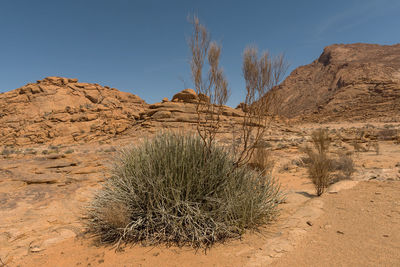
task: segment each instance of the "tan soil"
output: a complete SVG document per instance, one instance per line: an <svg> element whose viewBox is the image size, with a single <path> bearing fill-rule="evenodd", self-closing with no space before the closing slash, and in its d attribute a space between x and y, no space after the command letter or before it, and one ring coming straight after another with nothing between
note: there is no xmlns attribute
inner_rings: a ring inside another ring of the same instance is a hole
<svg viewBox="0 0 400 267"><path fill-rule="evenodd" d="M142 247L138 245L132 248L127 247L121 252L116 252L112 247L94 246L92 241L80 236L83 228L79 220L84 205L90 200L92 193L106 177L107 164L115 155L114 147L124 146L132 142L136 143L149 133L139 132L128 138L115 140L108 144L85 144L59 148L59 154L39 155L20 154L4 156L0 163L0 203L0 248L0 258L10 266L97 266L264 266L268 264L310 266L366 265L380 263L395 267L399 259L394 256L399 248L400 164L400 146L392 141L379 141L380 151L357 152L354 156L357 170L351 181L342 181L331 186L330 191L320 198L315 197L313 186L307 177L306 169L296 164L302 155L297 149L305 144L292 143L300 129L279 127L280 131L274 133L282 138L267 137L272 145L272 154L276 161L273 174L282 182L282 190L287 193L286 202L280 205L281 214L277 221L260 229L260 233L246 233L241 240L234 240L215 246L206 253L188 248ZM343 136L353 125L338 124L329 127L341 130ZM351 150L346 142L341 143L336 139L337 147L333 145L333 150L346 148ZM306 134L319 125L301 125ZM46 148L40 146L33 148L39 152ZM69 149L73 149L73 153L64 153Z"/></svg>
<svg viewBox="0 0 400 267"><path fill-rule="evenodd" d="M295 249L276 261L270 266L400 266L400 182L370 182L360 182L354 189L342 191L337 194L329 194L322 197L324 204L324 213L321 217L314 221L305 239L298 244Z"/></svg>

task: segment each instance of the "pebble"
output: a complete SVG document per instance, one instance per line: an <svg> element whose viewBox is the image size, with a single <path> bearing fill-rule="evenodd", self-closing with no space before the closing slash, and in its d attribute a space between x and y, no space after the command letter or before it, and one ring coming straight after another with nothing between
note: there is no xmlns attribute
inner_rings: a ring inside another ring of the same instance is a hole
<svg viewBox="0 0 400 267"><path fill-rule="evenodd" d="M36 252L34 253L39 252L45 250L44 248L36 247L32 247L34 248L30 248L30 252Z"/></svg>

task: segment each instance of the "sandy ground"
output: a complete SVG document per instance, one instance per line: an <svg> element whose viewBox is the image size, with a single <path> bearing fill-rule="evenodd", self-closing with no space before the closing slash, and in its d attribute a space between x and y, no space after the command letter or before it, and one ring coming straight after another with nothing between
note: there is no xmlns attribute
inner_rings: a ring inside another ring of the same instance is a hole
<svg viewBox="0 0 400 267"><path fill-rule="evenodd" d="M400 266L400 181L386 182L368 181L358 183L355 187L332 194L326 194L321 199L324 203L322 215L316 219L307 221L307 233L304 238L297 243L294 249L271 263L271 266ZM78 239L68 240L49 249L44 253L39 253L22 261L20 266L250 266L267 266L269 261L261 262L262 258L256 256L247 248L257 242L262 249L262 242L266 242L271 236L264 236L250 235L245 237L243 241L234 241L226 245L219 245L213 248L206 254L202 251L195 252L190 249L168 248L159 247L151 248L136 247L128 248L121 252L115 252L113 248L96 247L86 240Z"/></svg>
<svg viewBox="0 0 400 267"><path fill-rule="evenodd" d="M79 219L84 205L89 201L93 192L106 177L106 167L115 155L116 143L97 145L78 145L71 147L60 147L58 154L43 155L40 151L48 147L34 147L39 154L3 157L0 161L0 266L191 266L308 266L400 266L400 146L390 141L379 142L380 152L358 152L353 155L357 170L351 180L345 180L333 185L323 197L315 197L313 185L308 178L306 169L295 162L302 156L298 149L305 140L302 131L284 131L285 137L278 135L273 142L273 155L277 162L273 175L278 178L287 197L285 203L280 205L281 214L275 222L262 228L256 233L246 233L241 240L232 240L224 244L218 244L205 253L188 248L166 247L127 247L117 253L113 247L95 246L91 240L81 236L83 228ZM338 141L333 144L333 149L351 149L348 143ZM131 141L126 139L122 145ZM65 152L72 149L72 153Z"/></svg>
<svg viewBox="0 0 400 267"><path fill-rule="evenodd" d="M359 183L355 188L342 191L336 194L328 194L322 197L324 204L324 214L313 222L304 240L299 243L294 250L285 255L272 264L272 266L400 266L400 182L378 182L371 181Z"/></svg>

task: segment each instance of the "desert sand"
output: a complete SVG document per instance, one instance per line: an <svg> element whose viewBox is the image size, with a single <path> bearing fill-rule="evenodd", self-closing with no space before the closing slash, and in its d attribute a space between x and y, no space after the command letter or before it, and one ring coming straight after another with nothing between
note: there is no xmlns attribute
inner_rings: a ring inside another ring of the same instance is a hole
<svg viewBox="0 0 400 267"><path fill-rule="evenodd" d="M293 145L296 128L286 138L273 142L273 156L277 163L272 171L282 185L282 190L287 194L285 203L280 205L281 213L278 220L254 233L246 233L242 239L216 245L206 252L189 248L128 246L117 252L114 247L98 246L91 240L82 235L83 228L80 219L82 209L107 175L107 165L120 147L136 142L140 138L125 138L94 145L84 144L58 148L59 153L31 155L16 154L4 156L1 162L2 181L1 186L1 260L10 266L73 266L77 265L132 266L262 266L272 263L281 266L288 266L296 262L305 265L350 265L357 263L369 266L380 264L394 267L400 260L397 252L400 242L399 219L400 155L400 147L392 141L381 141L379 156L375 151L355 152L354 157L357 169L351 180L344 180L332 185L323 197L316 197L314 188L307 175L306 168L297 164L302 154L298 150L300 144ZM302 125L304 131L311 131L316 125ZM48 150L48 146L35 146L36 151ZM351 125L336 124L337 130Z"/></svg>

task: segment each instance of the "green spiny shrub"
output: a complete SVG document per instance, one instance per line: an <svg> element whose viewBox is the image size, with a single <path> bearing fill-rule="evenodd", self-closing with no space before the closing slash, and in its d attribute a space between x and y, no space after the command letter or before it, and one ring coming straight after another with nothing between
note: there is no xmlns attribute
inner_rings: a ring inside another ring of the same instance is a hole
<svg viewBox="0 0 400 267"><path fill-rule="evenodd" d="M254 229L258 226L270 222L277 213L277 206L282 199L278 184L269 176L263 176L260 172L245 166L234 168L234 160L225 150L214 145L209 150L205 149L201 139L194 136L168 133L159 136L138 146L123 150L111 171L111 176L97 193L87 209L85 216L87 232L98 238L100 242L118 244L140 242L144 245L152 245L160 243L173 244L180 246L187 245L206 248L217 242L232 238L238 238L247 229Z"/></svg>

